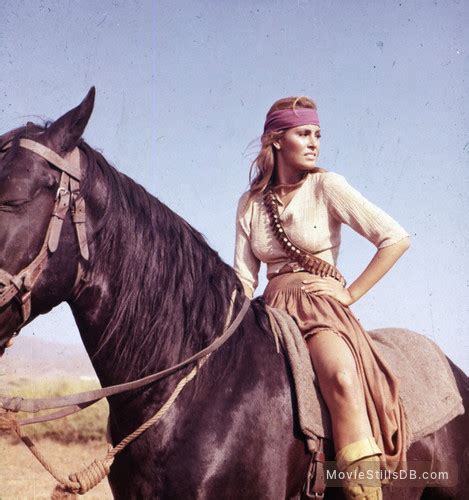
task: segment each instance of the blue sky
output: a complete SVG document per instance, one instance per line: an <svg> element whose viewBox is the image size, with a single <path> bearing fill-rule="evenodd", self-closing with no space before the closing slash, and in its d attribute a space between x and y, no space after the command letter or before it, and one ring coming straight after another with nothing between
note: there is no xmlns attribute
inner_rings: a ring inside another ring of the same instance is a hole
<svg viewBox="0 0 469 500"><path fill-rule="evenodd" d="M130 175L206 235L209 242L227 262L232 262L235 212L238 197L247 188L248 172L267 109L278 97L307 94L318 103L322 132L321 167L343 174L361 192L396 218L412 234L413 247L384 279L352 308L368 329L394 325L419 331L437 342L452 359L469 371L468 176L469 150L467 93L469 3L462 1L321 1L173 1L0 1L1 28L0 125L2 133L29 120L56 118L79 102L92 84L97 88L96 107L84 137L122 171ZM71 315L65 306L37 320L22 333L67 342L80 342ZM339 267L351 282L363 269L375 251L367 241L345 229Z"/></svg>

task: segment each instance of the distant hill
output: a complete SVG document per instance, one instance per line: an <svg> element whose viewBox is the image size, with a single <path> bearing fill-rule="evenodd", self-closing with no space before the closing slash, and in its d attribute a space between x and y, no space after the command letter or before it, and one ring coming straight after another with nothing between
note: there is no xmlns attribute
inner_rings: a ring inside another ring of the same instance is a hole
<svg viewBox="0 0 469 500"><path fill-rule="evenodd" d="M82 345L69 345L54 343L34 337L21 335L16 338L12 347L7 349L4 355L0 360L0 383L14 379L24 378L31 379L64 377L68 378L77 377L96 377L94 370Z"/></svg>

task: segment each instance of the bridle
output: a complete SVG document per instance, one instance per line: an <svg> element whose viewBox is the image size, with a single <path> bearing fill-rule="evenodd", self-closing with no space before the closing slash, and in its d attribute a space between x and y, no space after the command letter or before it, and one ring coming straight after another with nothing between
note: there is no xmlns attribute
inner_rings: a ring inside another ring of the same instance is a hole
<svg viewBox="0 0 469 500"><path fill-rule="evenodd" d="M70 208L73 223L75 227L81 255L86 261L90 258L85 229L85 202L80 192L81 171L80 166L80 151L77 147L63 158L49 148L35 141L23 138L18 141L20 146L33 152L48 161L51 166L62 172L54 206L41 250L35 259L26 267L14 276L0 268L0 285L4 284L4 288L0 290L0 308L15 299L21 303L23 326L31 315L31 291L46 266L49 256L55 252L58 246L64 219ZM67 407L66 411L77 411L76 406L93 403L100 399L126 391L137 389L169 375L192 363L202 360L220 347L236 330L241 323L250 305L250 301L246 296L240 309L231 325L226 324L223 334L208 346L184 361L159 372L135 381L75 395L32 403L33 400L23 400L19 398L0 398L0 409L37 412L41 409L49 409ZM230 301L230 312L228 316L230 322L237 292L235 288ZM0 149L5 150L12 146L10 142ZM76 275L80 277L80 263Z"/></svg>
<svg viewBox="0 0 469 500"><path fill-rule="evenodd" d="M96 485L108 474L115 455L162 418L174 402L185 385L196 376L198 371L215 351L229 339L241 324L250 306L250 299L245 296L239 311L233 320L234 308L238 291L235 287L232 294L223 332L209 345L188 358L175 365L137 380L88 392L55 398L41 399L25 399L17 397L0 397L0 429L13 429L28 446L36 457L59 482L67 491L75 493L84 493ZM79 473L69 476L69 480L58 477L35 448L30 439L21 432L21 426L57 419L78 412L103 398L144 387L168 376L195 363L196 364L189 373L180 380L171 395L158 412L121 441L117 446L111 448L103 461L95 460L90 466ZM22 322L18 330L27 322L31 313L31 294L34 286L46 266L50 255L54 253L58 246L64 219L70 208L82 258L88 261L89 255L85 225L85 202L80 192L81 171L80 166L80 150L76 148L64 158L40 143L27 139L20 139L18 145L33 152L48 161L51 166L62 172L52 213L43 244L39 253L29 265L14 276L0 268L0 307L10 303L15 298L21 303ZM24 411L30 413L55 409L59 411L19 421L11 417L11 412ZM75 285L80 278L80 261L79 260ZM12 146L9 142L2 150ZM9 343L14 334L4 344Z"/></svg>
<svg viewBox="0 0 469 500"><path fill-rule="evenodd" d="M16 336L31 316L31 294L34 286L44 270L50 257L58 248L62 228L65 217L70 209L77 237L81 255L85 260L89 260L89 251L87 241L85 223L86 219L85 202L80 190L81 175L80 160L80 151L78 147L63 157L41 143L22 137L17 144L21 147L30 150L48 162L51 167L60 171L61 175L49 224L47 228L44 241L39 253L30 264L14 275L3 269L0 269L0 308L15 300L19 303L21 308L22 322L16 331L2 345L8 344L14 336ZM14 144L10 142L2 147L3 152L8 149ZM79 262L77 273L80 273L81 267Z"/></svg>

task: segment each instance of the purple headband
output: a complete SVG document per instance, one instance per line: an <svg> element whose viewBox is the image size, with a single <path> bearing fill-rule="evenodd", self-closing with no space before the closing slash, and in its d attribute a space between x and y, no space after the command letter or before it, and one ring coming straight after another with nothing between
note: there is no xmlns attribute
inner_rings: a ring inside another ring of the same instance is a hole
<svg viewBox="0 0 469 500"><path fill-rule="evenodd" d="M319 126L319 118L316 110L311 108L298 108L296 109L285 109L272 112L267 118L264 127L264 133L281 130L303 125L315 125Z"/></svg>

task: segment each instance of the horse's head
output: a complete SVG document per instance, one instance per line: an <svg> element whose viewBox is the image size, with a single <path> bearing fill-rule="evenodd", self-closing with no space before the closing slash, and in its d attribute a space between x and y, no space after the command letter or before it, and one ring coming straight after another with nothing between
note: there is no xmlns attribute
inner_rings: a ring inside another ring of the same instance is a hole
<svg viewBox="0 0 469 500"><path fill-rule="evenodd" d="M95 91L93 87L81 104L45 128L30 124L0 136L0 356L21 327L36 316L49 310L67 297L75 282L80 256L87 259L86 233L84 229L84 201L80 193L80 155L77 146L93 109Z"/></svg>

